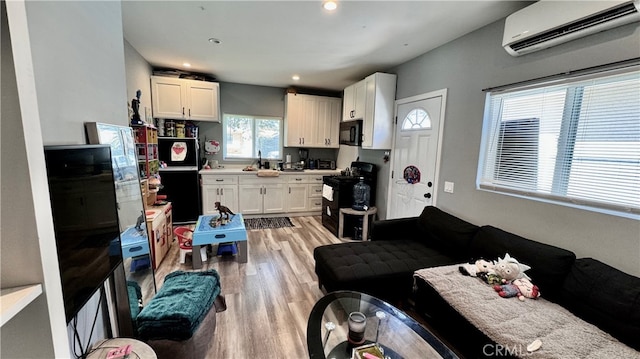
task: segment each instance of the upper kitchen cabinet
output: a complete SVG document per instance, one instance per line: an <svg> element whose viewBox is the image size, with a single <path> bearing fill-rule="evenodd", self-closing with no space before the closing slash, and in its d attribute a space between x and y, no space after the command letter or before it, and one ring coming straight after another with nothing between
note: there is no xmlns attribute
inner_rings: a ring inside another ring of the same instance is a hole
<svg viewBox="0 0 640 359"><path fill-rule="evenodd" d="M365 111L366 89L365 90L366 84L364 79L359 82L351 85L344 89L342 121L351 121L361 119L363 118Z"/></svg>
<svg viewBox="0 0 640 359"><path fill-rule="evenodd" d="M285 104L285 147L292 147L325 148L338 148L338 128L340 120L341 99L329 97L297 94L287 94Z"/></svg>
<svg viewBox="0 0 640 359"><path fill-rule="evenodd" d="M394 108L397 76L395 74L375 73L365 78L366 90L366 98L365 111L363 119L362 140L362 148L367 149L390 149L392 145Z"/></svg>
<svg viewBox="0 0 640 359"><path fill-rule="evenodd" d="M166 119L182 119L196 121L201 121L220 122L219 107L219 83L200 81L158 76L151 76L153 118Z"/></svg>

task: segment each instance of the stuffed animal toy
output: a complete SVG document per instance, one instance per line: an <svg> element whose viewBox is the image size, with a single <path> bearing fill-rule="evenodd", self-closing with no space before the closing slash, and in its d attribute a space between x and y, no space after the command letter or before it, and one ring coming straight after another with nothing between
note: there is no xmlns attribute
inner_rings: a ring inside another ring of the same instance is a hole
<svg viewBox="0 0 640 359"><path fill-rule="evenodd" d="M540 293L538 287L532 284L527 278L514 279L511 283L500 285L494 285L493 288L502 298L518 297L519 300L523 301L527 298L535 299L539 297Z"/></svg>
<svg viewBox="0 0 640 359"><path fill-rule="evenodd" d="M493 273L495 263L492 261L487 261L483 259L479 259L472 263L467 263L459 266L459 271L463 274L468 276L477 277L483 273Z"/></svg>
<svg viewBox="0 0 640 359"><path fill-rule="evenodd" d="M498 293L498 295L504 298L518 297L520 299L522 296L517 286L509 283L510 284L495 285L493 286L494 290Z"/></svg>
<svg viewBox="0 0 640 359"><path fill-rule="evenodd" d="M538 287L532 283L526 278L520 278L513 281L512 284L517 286L522 296L527 298L534 299L538 298L541 294ZM525 299L520 299L523 300Z"/></svg>
<svg viewBox="0 0 640 359"><path fill-rule="evenodd" d="M513 258L507 253L504 258L499 258L494 268L494 272L498 275L503 279L503 284L505 284L519 278L531 279L523 272L531 268L528 266L520 263L514 258Z"/></svg>

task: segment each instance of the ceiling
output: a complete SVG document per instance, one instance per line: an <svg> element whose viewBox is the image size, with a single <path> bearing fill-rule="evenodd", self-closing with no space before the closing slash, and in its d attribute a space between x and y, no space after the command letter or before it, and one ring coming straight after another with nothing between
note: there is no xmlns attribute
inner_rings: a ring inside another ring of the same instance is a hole
<svg viewBox="0 0 640 359"><path fill-rule="evenodd" d="M529 2L497 1L339 1L337 10L331 12L323 9L321 1L124 1L122 5L124 37L152 66L202 73L215 77L218 81L278 87L291 87L332 90L338 91L374 72L391 68L461 36L493 22L529 4ZM292 81L293 74L300 75L300 80ZM209 42L210 38L219 39L220 43ZM191 63L190 69L183 66L184 62Z"/></svg>

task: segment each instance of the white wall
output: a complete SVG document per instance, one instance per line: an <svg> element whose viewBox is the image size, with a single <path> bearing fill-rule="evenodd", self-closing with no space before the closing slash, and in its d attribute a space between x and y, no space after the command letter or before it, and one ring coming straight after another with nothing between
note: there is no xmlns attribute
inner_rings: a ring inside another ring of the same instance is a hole
<svg viewBox="0 0 640 359"><path fill-rule="evenodd" d="M29 358L68 357L60 276L57 270L46 270L50 267L57 268L57 259L53 239L53 226L50 208L46 205L48 201L46 177L41 176L44 166L44 155L42 151L42 139L39 132L25 136L26 129L33 128L39 129L38 113L35 107L35 84L30 76L22 76L18 83L16 73L29 74L32 70L24 3L15 1L10 4L10 11L5 8L5 1L0 5L2 15L0 32L2 36L0 57L2 61L1 70L1 153L1 219L0 264L1 283L3 289L24 285L41 284L44 292L4 325L0 331L0 358ZM11 32L7 19L11 11ZM3 306L3 317L7 311Z"/></svg>
<svg viewBox="0 0 640 359"><path fill-rule="evenodd" d="M83 122L100 122L126 124L123 120L127 118L127 99L125 75L123 35L120 1L38 1L27 3L27 10L38 99L38 105L41 116L42 133L45 144L86 144Z"/></svg>
<svg viewBox="0 0 640 359"><path fill-rule="evenodd" d="M481 89L633 58L640 56L640 30L637 23L590 36L545 50L520 57L511 57L501 47L504 21L499 21L425 54L390 71L398 74L397 100L448 87L448 96L440 177L438 184L438 206L477 224L490 224L534 240L559 246L574 251L578 257L593 257L633 275L640 275L640 222L634 220L477 190L475 185L477 165L481 136L485 94ZM454 181L455 193L451 194L443 192L444 181Z"/></svg>
<svg viewBox="0 0 640 359"><path fill-rule="evenodd" d="M20 358L69 357L69 340L64 329L64 313L49 201L42 144L85 144L84 123L93 121L124 124L128 124L123 39L120 1L87 2L44 1L26 2L15 0L7 3L11 40L21 47L15 64L19 104L12 98L11 122L5 120L5 89L12 87L6 84L4 65L2 82L3 96L2 146L17 143L8 151L4 151L2 166L3 202L3 222L14 224L10 227L2 226L3 288L5 283L5 256L17 252L15 269L25 273L8 277L18 279L30 276L45 282L45 295L35 303L35 308L22 312L19 324L2 327L2 357ZM84 346L88 343L87 335L95 312L95 302L79 314ZM104 325L99 322L94 333L94 340L106 337ZM23 238L24 254L11 247ZM40 251L42 258L24 256L32 249ZM2 45L3 66L5 63L5 47L9 43L3 39ZM47 301L48 311L37 305L43 299ZM29 191L34 195L10 199ZM12 228L14 233L6 235L5 228ZM21 156L19 143L27 154ZM25 63L32 64L32 68L26 68ZM12 186L6 193L4 186ZM47 334L48 323L52 328ZM19 110L21 117L14 116ZM6 211L5 204L12 207Z"/></svg>

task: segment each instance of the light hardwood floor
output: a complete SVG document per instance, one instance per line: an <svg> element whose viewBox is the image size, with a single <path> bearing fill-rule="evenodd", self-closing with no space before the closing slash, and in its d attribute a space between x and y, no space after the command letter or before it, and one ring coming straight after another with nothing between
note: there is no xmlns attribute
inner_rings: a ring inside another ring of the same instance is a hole
<svg viewBox="0 0 640 359"><path fill-rule="evenodd" d="M321 225L321 216L313 217L290 217L295 227L259 230L248 230L248 262L240 265L234 257L210 257L201 270L216 269L221 277L221 288L227 304L227 311L218 313L213 346L206 358L308 358L306 339L307 321L313 305L324 295L319 288L314 270L313 249L321 245L342 242ZM176 241L156 272L157 288L161 287L166 274L178 270L192 271L191 260L188 256L185 264L180 264L177 242Z"/></svg>

